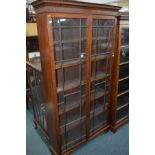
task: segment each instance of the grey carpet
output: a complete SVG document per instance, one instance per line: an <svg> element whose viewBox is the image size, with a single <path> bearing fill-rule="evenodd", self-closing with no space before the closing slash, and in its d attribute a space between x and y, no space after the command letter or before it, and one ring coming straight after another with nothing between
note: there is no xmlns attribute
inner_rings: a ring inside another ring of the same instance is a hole
<svg viewBox="0 0 155 155"><path fill-rule="evenodd" d="M72 155L116 155L128 155L129 153L129 125L128 123L126 124L117 130L118 131L114 134L110 131L106 133L104 133L98 136L92 140L82 145L77 150L72 153ZM31 112L27 110L26 115L27 113L26 120L26 154L29 155L51 155L51 154L47 146L34 128L33 120L33 116Z"/></svg>

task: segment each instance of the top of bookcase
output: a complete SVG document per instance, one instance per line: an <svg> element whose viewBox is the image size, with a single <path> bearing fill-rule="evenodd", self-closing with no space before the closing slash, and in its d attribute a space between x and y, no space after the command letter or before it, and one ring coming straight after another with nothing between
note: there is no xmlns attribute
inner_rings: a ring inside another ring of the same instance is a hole
<svg viewBox="0 0 155 155"><path fill-rule="evenodd" d="M64 0L38 0L32 3L33 7L37 10L45 7L55 7L66 8L64 7L69 8L73 8L90 10L102 10L106 11L119 12L117 11L121 9L121 7L117 6L108 5L104 4L91 3L85 2L74 1L68 0L62 1ZM50 8L48 11L51 12ZM47 8L46 11L47 13Z"/></svg>

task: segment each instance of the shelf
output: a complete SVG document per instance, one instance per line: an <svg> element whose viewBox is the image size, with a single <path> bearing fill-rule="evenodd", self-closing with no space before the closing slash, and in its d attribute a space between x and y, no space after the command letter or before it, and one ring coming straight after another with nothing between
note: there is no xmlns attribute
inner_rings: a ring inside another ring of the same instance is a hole
<svg viewBox="0 0 155 155"><path fill-rule="evenodd" d="M80 80L78 79L73 79L75 80L70 80L64 83L64 90L65 91L72 89L79 86L80 84ZM57 93L62 92L63 90L63 88L60 86L58 86L57 89ZM82 84L84 84L83 81Z"/></svg>
<svg viewBox="0 0 155 155"><path fill-rule="evenodd" d="M75 88L79 86L80 86L80 80L79 79L75 79L73 80L72 80L65 82L64 86L64 91L65 91ZM96 80L100 80L110 76L110 74L106 74L101 72L99 72L96 74L96 78L92 77L91 79L91 83L92 82ZM58 93L63 91L63 88L60 86L58 86L57 89L57 93ZM85 83L85 81L81 81L81 85L84 85Z"/></svg>
<svg viewBox="0 0 155 155"><path fill-rule="evenodd" d="M108 52L104 52L101 50L97 51L96 50L96 54L94 53L92 53L91 57L92 55L92 61L96 59L97 60L101 60L107 58L109 56L110 57L112 53L113 52L107 51Z"/></svg>
<svg viewBox="0 0 155 155"><path fill-rule="evenodd" d="M86 61L84 59L80 60L81 59L75 59L77 60L73 60L62 62L62 65L61 62L57 62L56 65L56 69L65 68L65 67L69 67L82 64Z"/></svg>
<svg viewBox="0 0 155 155"><path fill-rule="evenodd" d="M65 112L63 108L62 107L60 111L59 109L59 115L61 115L75 109L80 107L80 102L74 101L76 102L71 102L66 104L68 105L65 107ZM83 99L81 102L81 106L83 106L85 101Z"/></svg>
<svg viewBox="0 0 155 155"><path fill-rule="evenodd" d="M129 61L125 61L127 62L122 62L119 64L120 66L124 65L129 64Z"/></svg>
<svg viewBox="0 0 155 155"><path fill-rule="evenodd" d="M93 26L93 28L114 28L114 26Z"/></svg>
<svg viewBox="0 0 155 155"><path fill-rule="evenodd" d="M102 108L106 107L110 104L109 103L103 104L99 103L95 103L95 107L97 104L97 108L96 106L95 108L91 110L91 115L94 111L96 114L96 111L98 111L102 110Z"/></svg>
<svg viewBox="0 0 155 155"><path fill-rule="evenodd" d="M123 108L129 105L129 103L126 103L121 106L117 107L117 111L118 111Z"/></svg>
<svg viewBox="0 0 155 155"><path fill-rule="evenodd" d="M86 38L80 38L82 39L78 38L80 39L76 39L68 40L70 39L66 40L61 40L61 44L69 43L73 43L77 42L86 41ZM55 46L56 45L60 43L60 41L54 41Z"/></svg>
<svg viewBox="0 0 155 155"><path fill-rule="evenodd" d="M121 48L129 48L129 45L121 45Z"/></svg>
<svg viewBox="0 0 155 155"><path fill-rule="evenodd" d="M87 28L87 26L61 26L62 30L64 27L65 29L68 28ZM61 27L57 26L58 27L53 26L54 29L59 29Z"/></svg>
<svg viewBox="0 0 155 155"><path fill-rule="evenodd" d="M106 91L102 89L97 89L95 93L95 100L96 100L108 94L108 91L104 92ZM91 102L94 98L94 92L92 92L91 95ZM96 94L96 92L97 92L97 93Z"/></svg>
<svg viewBox="0 0 155 155"><path fill-rule="evenodd" d="M118 110L117 111L117 117L116 115L117 121L123 118L129 114L129 104L126 104L126 106L124 106Z"/></svg>
<svg viewBox="0 0 155 155"><path fill-rule="evenodd" d="M119 71L119 79L125 78L125 77L129 76L129 64L125 64L125 65L120 66Z"/></svg>
<svg viewBox="0 0 155 155"><path fill-rule="evenodd" d="M129 79L125 79L127 80L123 80L119 82L118 89L118 94L119 94L127 90L129 90Z"/></svg>
<svg viewBox="0 0 155 155"><path fill-rule="evenodd" d="M78 101L74 101L74 102L67 103L66 107L65 108L65 112L63 108L62 107L60 111L59 109L59 115L61 115L65 113L80 107L80 101L76 102ZM108 94L108 90L105 94L105 91L101 89L99 89L101 90L96 93L95 94L95 98L94 97L93 95L92 97L93 93L91 96L91 101L94 100L94 98L96 100L102 97L107 94ZM83 106L85 101L83 98L81 104ZM83 95L82 98L86 96L84 95Z"/></svg>
<svg viewBox="0 0 155 155"><path fill-rule="evenodd" d="M92 61L97 60L95 61L103 60L109 57L110 56L110 52L108 52L104 54L103 53L95 56L93 54L92 57Z"/></svg>
<svg viewBox="0 0 155 155"><path fill-rule="evenodd" d="M65 125L66 127L66 133L75 128L79 126L80 126L80 121L82 124L85 120L86 116L84 116L67 124L60 127L61 129L61 135L65 133ZM102 109L101 108L100 106L99 109L98 107L95 113L94 117L98 116L100 114L106 110ZM92 113L94 112L92 110L90 113L90 119L94 118L93 117Z"/></svg>
<svg viewBox="0 0 155 155"><path fill-rule="evenodd" d="M82 117L80 122L80 119L76 120L73 122L66 124L66 133L75 128L79 126L81 121L81 124L84 120ZM60 129L61 135L64 134L65 134L65 125L59 128L62 128Z"/></svg>
<svg viewBox="0 0 155 155"><path fill-rule="evenodd" d="M119 79L119 83L120 82L124 80L129 79L129 76Z"/></svg>
<svg viewBox="0 0 155 155"><path fill-rule="evenodd" d="M123 95L118 97L117 100L117 107L122 107L124 104L129 103L129 93L127 93Z"/></svg>
<svg viewBox="0 0 155 155"><path fill-rule="evenodd" d="M129 92L129 90L125 90L127 91L124 91L118 94L117 97L121 96Z"/></svg>
<svg viewBox="0 0 155 155"><path fill-rule="evenodd" d="M103 37L93 37L92 40L109 40L113 38Z"/></svg>
<svg viewBox="0 0 155 155"><path fill-rule="evenodd" d="M87 61L84 59L77 58L77 59L72 60L68 60L61 63L62 62L57 61L56 64L56 69L65 68L65 67L69 67L82 64ZM92 61L94 61L97 60L95 61L103 60L107 58L108 58L110 53L108 51L108 53L95 56L92 56Z"/></svg>
<svg viewBox="0 0 155 155"><path fill-rule="evenodd" d="M95 75L93 74L91 78L91 82L96 81L94 80L99 80L104 79L110 76L110 74L106 74L102 72L98 72L96 73L96 77L94 77Z"/></svg>

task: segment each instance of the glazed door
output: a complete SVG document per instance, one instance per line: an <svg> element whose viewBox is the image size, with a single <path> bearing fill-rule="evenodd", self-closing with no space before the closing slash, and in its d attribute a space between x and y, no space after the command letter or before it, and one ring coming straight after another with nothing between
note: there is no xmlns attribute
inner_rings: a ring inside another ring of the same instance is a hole
<svg viewBox="0 0 155 155"><path fill-rule="evenodd" d="M128 115L129 111L129 29L128 25L121 25L120 28L120 50L119 67L118 84L117 104L117 108L116 119L118 121Z"/></svg>
<svg viewBox="0 0 155 155"><path fill-rule="evenodd" d="M62 146L62 150L64 151L78 143L85 140L86 134L86 71L87 49L87 18L82 16L66 15L60 15L53 17L50 19L53 35L54 45L54 58L56 70L57 93L58 103L59 119L61 139Z"/></svg>
<svg viewBox="0 0 155 155"><path fill-rule="evenodd" d="M111 69L111 65L112 57L114 46L114 40L115 22L115 18L103 17L102 18L94 17L92 21L92 40L91 61L91 89L90 120L90 134L92 134L105 127L108 123L108 116L109 96Z"/></svg>

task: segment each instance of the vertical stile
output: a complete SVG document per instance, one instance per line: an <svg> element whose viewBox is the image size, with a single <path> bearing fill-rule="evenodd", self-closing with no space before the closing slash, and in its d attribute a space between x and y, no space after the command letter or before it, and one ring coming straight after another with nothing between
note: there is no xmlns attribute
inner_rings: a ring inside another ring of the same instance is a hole
<svg viewBox="0 0 155 155"><path fill-rule="evenodd" d="M50 64L49 69L50 67L50 72L51 78L50 76L51 84L50 82L51 89L50 87L51 97L53 98L54 114L53 116L55 117L55 127L54 131L56 135L55 135L56 137L55 142L56 140L57 152L59 154L61 154L61 144L60 133L59 118L58 101L57 89L56 82L56 69L54 57L54 42L53 27L52 23L48 21L51 21L52 16L50 15L46 15L47 29L48 40L48 44L50 60L49 62Z"/></svg>
<svg viewBox="0 0 155 155"><path fill-rule="evenodd" d="M89 16L88 19L88 29L87 33L88 31L87 36L87 55L86 70L86 138L88 141L90 129L90 101L91 103L90 97L91 83L90 85L91 81L91 54L92 38L92 16Z"/></svg>
<svg viewBox="0 0 155 155"><path fill-rule="evenodd" d="M82 83L81 80L82 80L81 77L82 79L81 72L82 65L81 58L81 34L82 36L81 27L81 17L80 19L80 28L79 26L80 32L80 37L79 44L79 48L80 56L79 54L80 60L80 66L78 67L80 67L79 71L80 85L80 128L81 126L80 132L81 136L80 134L81 137L80 137L82 141L82 125L81 121L82 115L82 96L81 98L82 94L81 95L82 87L81 85Z"/></svg>
<svg viewBox="0 0 155 155"><path fill-rule="evenodd" d="M96 100L95 102L96 87L96 74L97 70L96 63L97 61L96 60L97 46L98 42L97 38L98 34L98 27L96 27L96 33L94 37L95 45L94 61L94 70L95 72L93 76L94 76L94 90L92 90L92 94L89 95L93 95L93 101L92 99L93 105L93 116L92 121L93 119L92 123L93 121L93 129L92 129L93 131L95 124L94 126L95 122L95 104ZM92 34L93 32L93 31L94 26L91 27L93 27L92 30ZM92 25L93 25L93 19L92 21ZM93 83L92 81L91 86ZM91 124L91 119L90 122ZM93 36L92 37L93 39ZM91 54L92 56L92 53Z"/></svg>

